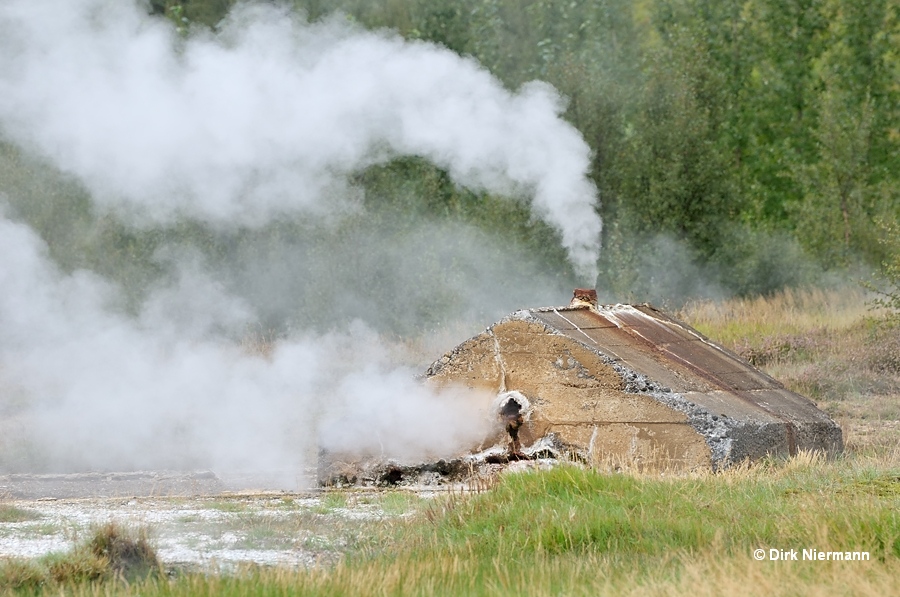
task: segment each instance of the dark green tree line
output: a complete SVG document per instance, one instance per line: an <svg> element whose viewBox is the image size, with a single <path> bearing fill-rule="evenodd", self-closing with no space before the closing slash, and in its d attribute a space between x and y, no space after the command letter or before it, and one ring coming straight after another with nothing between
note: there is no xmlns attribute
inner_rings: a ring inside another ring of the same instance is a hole
<svg viewBox="0 0 900 597"><path fill-rule="evenodd" d="M448 0L293 0L290 5L313 22L339 11L364 28L390 28L407 38L431 41L477 60L512 90L533 79L548 80L569 100L565 117L579 129L594 153L591 174L601 194L601 213L605 222L600 285L622 298L640 298L661 284L654 269L678 270L664 259L675 254L691 275L703 275L725 291L749 294L813 280L811 272L891 262L895 244L885 241L900 219L900 2L896 0L718 0ZM489 231L510 220L514 241L545 255L554 268L561 266L561 251L548 249L554 233L530 221L525 206L504 206L490 198L460 191L439 170L413 160L401 160L357 176L372 210L391 210L415 193L427 195L415 201L430 217L457 220ZM192 27L216 27L236 0L150 0L149 11L172 20L187 35ZM691 287L671 290L690 295Z"/></svg>

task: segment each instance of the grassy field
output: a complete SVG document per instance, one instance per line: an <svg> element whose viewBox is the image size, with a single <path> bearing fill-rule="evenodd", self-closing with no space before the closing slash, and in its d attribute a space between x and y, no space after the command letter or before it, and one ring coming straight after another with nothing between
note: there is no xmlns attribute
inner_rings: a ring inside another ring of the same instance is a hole
<svg viewBox="0 0 900 597"><path fill-rule="evenodd" d="M766 299L689 305L678 315L721 344L745 356L795 390L808 394L843 425L847 450L830 461L815 453L802 453L788 460L772 459L714 474L659 475L649 471L612 474L573 467L503 476L495 485L477 493L425 500L398 493L395 507L412 515L373 526L371 541L360 542L336 564L308 570L251 567L232 575L158 574L124 583L112 557L95 548L75 550L91 574L40 576L53 562L7 563L0 570L0 583L8 591L84 595L688 595L900 595L900 395L900 331L866 308L862 294L788 293ZM864 561L803 561L803 551L868 553ZM771 559L771 551L797 554L799 560ZM762 562L753 554L763 549Z"/></svg>

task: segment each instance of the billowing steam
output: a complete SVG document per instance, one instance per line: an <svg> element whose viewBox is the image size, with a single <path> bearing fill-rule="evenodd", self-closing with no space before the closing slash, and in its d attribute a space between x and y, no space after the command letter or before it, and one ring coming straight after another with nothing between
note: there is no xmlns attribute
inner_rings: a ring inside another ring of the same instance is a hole
<svg viewBox="0 0 900 597"><path fill-rule="evenodd" d="M549 86L534 83L512 95L475 63L438 47L353 28L337 20L309 26L280 8L239 6L218 34L198 33L180 40L165 21L150 19L138 5L116 0L5 0L0 6L0 136L78 178L96 206L143 228L189 218L220 229L262 225L295 212L335 216L357 209L346 175L400 156L421 156L445 169L459 185L529 199L534 213L557 229L577 271L593 281L600 233L594 188L585 176L589 151L575 130L558 117L562 102ZM361 322L348 332L323 336L301 331L272 347L271 354L253 356L227 339L256 320L255 306L227 291L199 256L176 253L177 276L145 298L137 313L123 314L117 286L89 272L64 273L51 261L46 246L32 230L0 211L0 417L0 470L24 462L50 470L207 466L219 470L298 470L319 444L343 450L357 448L397 457L442 456L481 438L485 417L463 396L430 394L412 379L412 372L390 366L379 339Z"/></svg>
<svg viewBox="0 0 900 597"><path fill-rule="evenodd" d="M586 177L589 150L575 129L557 117L563 104L552 88L537 82L512 95L477 64L433 45L408 43L386 34L357 31L335 21L319 26L303 25L285 12L263 6L237 8L218 37L193 36L175 53L172 28L143 16L131 3L108 0L7 0L0 9L0 121L7 136L42 153L83 180L99 202L157 221L185 215L222 223L259 223L296 209L331 210L347 173L401 155L423 156L444 168L462 185L503 193L533 195L533 211L559 230L575 266L592 282L595 275L601 222L594 211L595 190Z"/></svg>
<svg viewBox="0 0 900 597"><path fill-rule="evenodd" d="M414 379L414 371L388 366L379 340L361 324L345 335L303 336L275 345L271 355L253 355L231 342L208 339L211 324L236 323L249 316L245 306L225 295L199 271L183 277L180 284L150 299L138 319L113 314L104 306L115 299L115 289L91 274L62 275L47 259L41 242L27 227L0 219L0 288L0 405L6 424L0 440L1 464L16 450L31 450L29 464L59 470L211 467L219 472L246 471L279 476L308 464L318 446L396 458L447 457L460 447L477 443L487 431L487 416L469 394L432 394ZM270 477L270 482L292 484L296 479ZM326 432L315 436L317 422Z"/></svg>

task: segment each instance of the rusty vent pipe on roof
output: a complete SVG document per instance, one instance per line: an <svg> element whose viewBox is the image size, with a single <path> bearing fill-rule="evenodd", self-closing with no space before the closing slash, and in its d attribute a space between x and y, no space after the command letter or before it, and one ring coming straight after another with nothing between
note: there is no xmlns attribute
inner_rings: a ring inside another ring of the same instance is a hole
<svg viewBox="0 0 900 597"><path fill-rule="evenodd" d="M598 302L597 293L595 289L588 289L576 288L573 293L573 297L570 303L569 307L598 307Z"/></svg>

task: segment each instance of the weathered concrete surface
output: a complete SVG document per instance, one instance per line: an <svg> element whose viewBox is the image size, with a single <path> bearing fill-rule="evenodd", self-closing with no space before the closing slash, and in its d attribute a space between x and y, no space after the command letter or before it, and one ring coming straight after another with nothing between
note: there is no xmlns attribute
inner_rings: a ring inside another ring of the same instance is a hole
<svg viewBox="0 0 900 597"><path fill-rule="evenodd" d="M718 468L747 459L753 460L769 454L794 454L798 449L842 450L842 436L839 427L808 399L785 389L781 384L687 326L646 305L595 306L576 301L575 306L518 311L445 354L426 371L426 383L442 386L453 384L489 390L497 394L518 390L529 405L518 438L525 446L549 434L593 463L608 461L685 468ZM501 427L492 441L504 441Z"/></svg>

